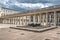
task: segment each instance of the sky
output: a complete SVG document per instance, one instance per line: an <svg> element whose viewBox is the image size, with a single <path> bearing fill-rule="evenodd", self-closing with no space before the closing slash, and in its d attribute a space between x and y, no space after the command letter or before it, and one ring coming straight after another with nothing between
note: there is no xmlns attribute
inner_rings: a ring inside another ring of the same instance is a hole
<svg viewBox="0 0 60 40"><path fill-rule="evenodd" d="M0 7L2 7L15 10L20 11L30 10L34 9L38 9L51 6L58 5L60 5L60 0L0 0Z"/></svg>

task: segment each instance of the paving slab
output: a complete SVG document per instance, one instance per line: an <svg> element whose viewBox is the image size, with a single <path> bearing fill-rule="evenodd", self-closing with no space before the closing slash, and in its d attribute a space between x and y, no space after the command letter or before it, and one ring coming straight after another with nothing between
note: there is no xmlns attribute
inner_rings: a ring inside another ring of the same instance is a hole
<svg viewBox="0 0 60 40"><path fill-rule="evenodd" d="M52 30L44 31L44 32L32 32L32 31L16 30L17 29L7 28L8 27L8 23L7 26L6 25L2 24L4 26L4 28L0 28L0 40L45 40L45 39L50 39L50 40L60 40L60 27L53 29ZM0 25L0 27L3 27ZM5 28L6 27L6 28Z"/></svg>
<svg viewBox="0 0 60 40"><path fill-rule="evenodd" d="M56 34L60 32L60 28L53 29L48 31L40 32L33 32L29 31L19 30L8 28L1 28L0 31L0 40L43 40L47 39L54 40L60 40L60 35L59 37L60 34Z"/></svg>

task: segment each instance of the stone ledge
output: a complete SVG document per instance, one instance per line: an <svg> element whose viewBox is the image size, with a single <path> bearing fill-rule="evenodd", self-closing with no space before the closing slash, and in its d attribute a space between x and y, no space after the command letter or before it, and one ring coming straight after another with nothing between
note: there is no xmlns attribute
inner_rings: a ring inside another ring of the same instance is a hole
<svg viewBox="0 0 60 40"><path fill-rule="evenodd" d="M41 32L46 31L57 28L58 27L52 26L54 27L51 27L40 29L29 28L17 27L10 27L10 28L22 30L30 31L37 32Z"/></svg>

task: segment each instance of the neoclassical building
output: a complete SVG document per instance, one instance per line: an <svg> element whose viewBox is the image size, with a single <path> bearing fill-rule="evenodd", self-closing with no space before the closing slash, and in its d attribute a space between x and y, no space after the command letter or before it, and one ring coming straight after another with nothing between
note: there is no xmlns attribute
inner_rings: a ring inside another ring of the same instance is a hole
<svg viewBox="0 0 60 40"><path fill-rule="evenodd" d="M29 11L20 13L14 14L3 16L0 17L0 23L7 24L13 24L21 26L25 26L28 25L29 22L35 22L33 23L37 22L38 23L39 22L42 26L42 24L45 25L45 24L48 25L48 24L52 26L59 26L60 24L60 6L50 6L52 7L48 7L40 9Z"/></svg>
<svg viewBox="0 0 60 40"><path fill-rule="evenodd" d="M4 16L17 13L20 13L20 11L18 11L6 8L2 7L0 7L0 16Z"/></svg>

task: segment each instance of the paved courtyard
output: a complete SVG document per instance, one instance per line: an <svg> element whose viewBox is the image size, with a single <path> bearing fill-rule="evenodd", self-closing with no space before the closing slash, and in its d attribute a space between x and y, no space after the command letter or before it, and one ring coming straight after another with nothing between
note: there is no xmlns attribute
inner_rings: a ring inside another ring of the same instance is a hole
<svg viewBox="0 0 60 40"><path fill-rule="evenodd" d="M60 28L58 28L50 30L43 32L34 32L21 30L13 29L6 27L7 28L0 28L0 40L43 40L47 39L54 40L60 40ZM4 23L3 25L5 26ZM1 27L1 24L0 26ZM8 26L9 26L9 25L8 24Z"/></svg>
<svg viewBox="0 0 60 40"><path fill-rule="evenodd" d="M0 24L0 28L4 28L15 27L17 25L9 24Z"/></svg>

